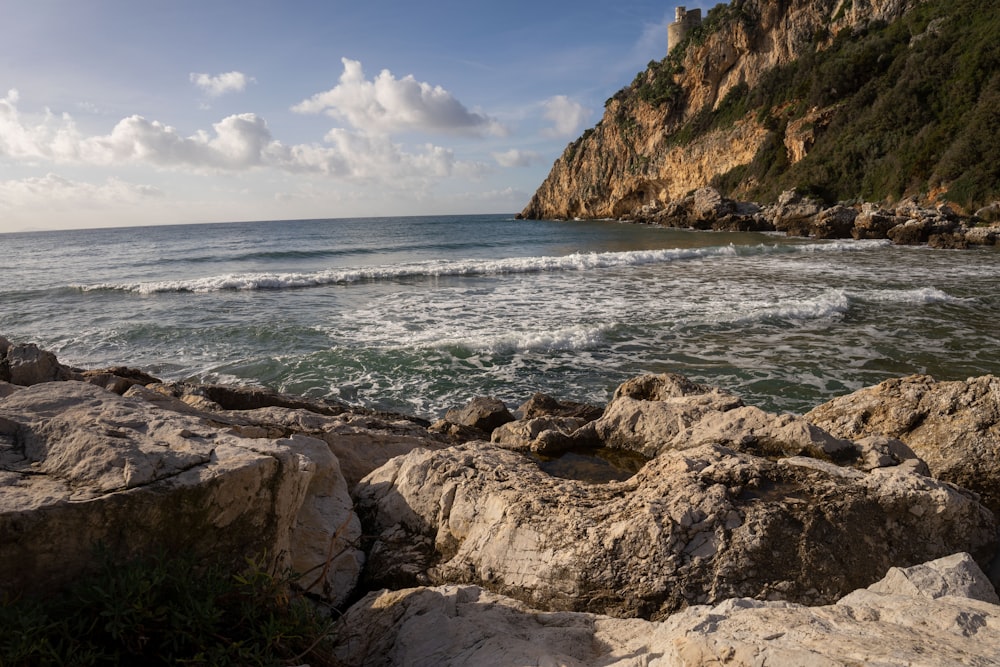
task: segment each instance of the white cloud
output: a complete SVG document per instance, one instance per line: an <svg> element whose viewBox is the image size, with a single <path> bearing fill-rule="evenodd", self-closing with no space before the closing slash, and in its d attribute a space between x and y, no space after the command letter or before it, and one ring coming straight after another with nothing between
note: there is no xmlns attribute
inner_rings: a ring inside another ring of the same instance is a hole
<svg viewBox="0 0 1000 667"><path fill-rule="evenodd" d="M189 74L189 80L211 97L217 97L227 93L236 92L242 92L250 82L254 82L254 79L239 71L233 71L212 76L206 73L193 73Z"/></svg>
<svg viewBox="0 0 1000 667"><path fill-rule="evenodd" d="M541 157L539 153L532 151L525 151L517 149L511 149L501 153L494 153L492 154L497 163L504 167L527 167L538 162Z"/></svg>
<svg viewBox="0 0 1000 667"><path fill-rule="evenodd" d="M291 173L311 173L349 180L377 182L394 189L427 185L448 177L478 178L490 169L487 164L459 160L452 150L429 143L410 151L385 136L336 128L327 134L323 143L286 145L275 139L263 118L251 113L231 115L212 125L212 132L201 130L190 136L184 136L174 127L136 115L121 120L105 135L83 136L69 115L57 117L47 111L40 120L29 121L22 118L17 109L18 94L12 91L0 100L0 156L25 161L117 168L126 165L141 165L170 170L185 170L199 173L248 171L255 169L271 169Z"/></svg>
<svg viewBox="0 0 1000 667"><path fill-rule="evenodd" d="M345 121L357 129L372 133L389 133L394 131L417 130L436 132L503 135L506 131L499 122L484 115L469 110L444 88L417 81L411 74L399 80L388 70L383 70L371 81L367 80L359 61L342 58L344 69L337 86L325 92L319 93L293 107L293 111L301 113L326 113L332 117Z"/></svg>
<svg viewBox="0 0 1000 667"><path fill-rule="evenodd" d="M138 203L145 200L162 197L164 192L153 186L129 183L116 178L109 178L104 183L96 184L70 180L52 173L42 176L18 180L0 181L0 208L15 209L29 207L37 207L61 209L80 207L93 207L97 208Z"/></svg>
<svg viewBox="0 0 1000 667"><path fill-rule="evenodd" d="M590 111L577 102L570 99L564 95L557 95L543 102L544 117L553 123L553 126L543 131L544 135L552 137L567 137L576 135L583 126L589 115Z"/></svg>

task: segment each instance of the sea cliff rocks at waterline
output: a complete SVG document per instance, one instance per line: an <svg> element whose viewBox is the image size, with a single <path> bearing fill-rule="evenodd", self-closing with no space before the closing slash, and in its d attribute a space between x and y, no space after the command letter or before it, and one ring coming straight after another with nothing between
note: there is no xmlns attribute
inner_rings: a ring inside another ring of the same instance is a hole
<svg viewBox="0 0 1000 667"><path fill-rule="evenodd" d="M890 240L897 245L928 245L932 247L950 249L996 245L1000 239L1000 226L975 216L960 216L947 206L921 206L912 198L891 207L872 203L828 206L818 199L793 190L782 193L775 203L765 206L728 199L712 187L702 187L689 195L663 205L645 205L623 215L621 219L639 223L698 230L783 232L787 235L823 239Z"/></svg>
<svg viewBox="0 0 1000 667"><path fill-rule="evenodd" d="M980 569L989 569L997 552L997 519L973 492L931 476L939 459L927 452L931 470L903 440L918 448L953 430L950 441L981 448L993 430L995 381L984 377L938 387L930 379L900 379L899 399L880 416L871 407L894 392L876 387L839 400L827 430L808 417L769 414L724 391L674 375L642 376L622 384L604 409L536 395L513 412L494 399L474 401L438 424L252 388L165 382L125 367L92 372L66 367L37 347L0 340L0 585L4 593L42 594L87 573L98 541L120 559L171 548L231 560L266 552L271 565L300 572L299 586L337 605L380 587L440 586L370 594L352 607L335 631L344 664L492 664L514 654L579 664L654 664L658 653L696 664L714 651L739 663L819 655L921 662L913 631L918 617L943 619L926 628L936 645L927 662L966 654L973 665L1000 643L999 608ZM552 471L550 458L624 455L638 462L634 476L596 484ZM1000 479L994 459L974 458L981 480ZM423 634L423 620L447 625L455 632Z"/></svg>

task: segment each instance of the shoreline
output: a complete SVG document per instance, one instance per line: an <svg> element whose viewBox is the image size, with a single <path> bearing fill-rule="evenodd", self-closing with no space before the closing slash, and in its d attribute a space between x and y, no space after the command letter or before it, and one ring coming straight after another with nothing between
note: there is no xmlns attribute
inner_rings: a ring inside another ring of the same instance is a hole
<svg viewBox="0 0 1000 667"><path fill-rule="evenodd" d="M513 411L497 399L475 398L435 423L249 387L166 382L127 366L88 370L65 367L49 351L0 339L0 531L17 539L0 540L0 593L43 597L87 576L95 568L94 544L114 563L164 551L237 568L250 557L268 572L292 571L289 596L309 596L340 619L326 637L344 664L402 665L433 656L443 664L461 664L462 646L490 642L501 665L515 649L551 657L550 634L521 636L522 616L552 619L545 627L632 627L648 640L605 641L600 652L584 651L573 664L607 665L606 656L674 655L676 627L688 643L725 641L750 655L790 656L855 654L873 659L883 647L855 637L884 637L891 655L923 655L912 629L941 614L984 619L974 634L941 628L935 645L943 661L1000 646L992 618L1000 618L1000 377L986 376L942 383L924 375L898 378L833 399L800 416L767 413L726 390L670 374L640 376L624 382L602 408L537 394ZM409 645L421 616L448 625L456 603L465 619L493 609L503 617L457 631L447 646ZM789 628L861 604L846 616L835 648L800 636ZM546 467L587 453L624 458L625 475L589 478L590 470Z"/></svg>
<svg viewBox="0 0 1000 667"><path fill-rule="evenodd" d="M663 204L656 202L639 207L617 221L705 231L775 232L793 236L823 239L890 240L896 245L925 245L946 250L1000 245L1000 202L978 210L975 215L960 215L946 204L930 207L921 206L914 196L889 207L874 203L840 203L830 206L820 200L793 190L785 191L773 205L762 205L725 198L715 188L703 187L682 199Z"/></svg>

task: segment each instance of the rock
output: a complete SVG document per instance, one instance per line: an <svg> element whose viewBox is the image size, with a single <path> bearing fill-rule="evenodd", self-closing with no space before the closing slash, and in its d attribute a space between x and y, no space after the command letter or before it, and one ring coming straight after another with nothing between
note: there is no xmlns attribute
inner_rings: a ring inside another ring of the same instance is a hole
<svg viewBox="0 0 1000 667"><path fill-rule="evenodd" d="M191 405L199 406L207 410L247 411L270 407L305 410L322 415L339 415L349 410L348 405L329 399L315 400L281 394L262 387L227 385L180 383L160 383L155 389L160 392L177 398Z"/></svg>
<svg viewBox="0 0 1000 667"><path fill-rule="evenodd" d="M14 385L8 382L0 381L0 399L5 398L10 395L16 391L23 389L24 388L18 385Z"/></svg>
<svg viewBox="0 0 1000 667"><path fill-rule="evenodd" d="M360 482L355 494L365 533L375 536L367 572L371 586L401 587L424 584L472 583L547 610L588 611L622 617L659 618L693 604L714 604L733 596L791 600L811 604L830 603L849 591L877 580L889 567L910 565L959 551L970 551L981 564L989 563L996 546L997 519L969 493L917 473L911 466L882 467L866 472L803 456L769 460L716 445L664 451L626 482L591 484L548 476L528 457L484 443L470 443L434 452L418 450L392 460Z"/></svg>
<svg viewBox="0 0 1000 667"><path fill-rule="evenodd" d="M983 572L971 557L966 553L959 553L935 561L906 568L891 568L885 577L868 588L868 590L885 595L922 596L932 599L936 599L946 596L966 598L985 602L995 605L1000 605L1000 598Z"/></svg>
<svg viewBox="0 0 1000 667"><path fill-rule="evenodd" d="M503 402L497 399L488 397L476 397L464 407L448 410L445 416L445 420L456 424L468 426L478 429L488 435L496 428L515 419Z"/></svg>
<svg viewBox="0 0 1000 667"><path fill-rule="evenodd" d="M122 395L132 387L137 385L142 386L161 383L160 380L140 370L122 366L118 366L106 369L75 371L71 373L70 379L85 381L113 392L117 394Z"/></svg>
<svg viewBox="0 0 1000 667"><path fill-rule="evenodd" d="M26 386L68 378L68 371L58 362L56 357L53 353L39 349L36 344L12 344L4 338L3 355L0 359L0 380L6 381L15 385Z"/></svg>
<svg viewBox="0 0 1000 667"><path fill-rule="evenodd" d="M855 219L851 233L852 237L859 240L866 239L886 239L890 229L904 221L898 219L892 214L882 210L876 204L865 203Z"/></svg>
<svg viewBox="0 0 1000 667"><path fill-rule="evenodd" d="M679 375L665 374L641 376L623 383L616 391L601 418L582 427L573 437L581 444L594 444L598 442L608 447L632 450L650 459L660 453L679 432L701 419L705 414L725 411L742 405L742 401L736 396L712 387L695 383Z"/></svg>
<svg viewBox="0 0 1000 667"><path fill-rule="evenodd" d="M101 545L115 558L162 552L187 552L202 558L242 564L244 557L265 557L265 565L280 568L292 563L310 578L301 584L339 603L348 597L364 557L354 546L361 532L335 459L324 442L298 435L276 439L243 438L203 416L172 411L137 397L123 397L81 381L39 383L0 399L0 535L0 586L5 594L45 594L88 572L97 562L96 545Z"/></svg>
<svg viewBox="0 0 1000 667"><path fill-rule="evenodd" d="M903 223L895 225L887 232L887 236L897 245L917 245L926 243L931 233L931 224L926 220L910 219Z"/></svg>
<svg viewBox="0 0 1000 667"><path fill-rule="evenodd" d="M450 440L425 428L423 420L405 416L348 407L336 401L307 399L281 394L257 387L228 387L221 385L198 385L182 383L154 384L147 388L132 387L125 396L138 395L167 409L185 414L198 414L220 426L226 426L241 436L253 438L281 438L297 433L323 440L338 460L340 469L351 490L363 477L393 457L406 453L417 447L436 449L448 446ZM483 435L476 430L472 440Z"/></svg>
<svg viewBox="0 0 1000 667"><path fill-rule="evenodd" d="M775 205L764 208L764 214L775 230L784 232L789 235L800 236L809 236L811 232L812 221L824 208L820 200L804 196L794 190L782 192Z"/></svg>
<svg viewBox="0 0 1000 667"><path fill-rule="evenodd" d="M495 429L491 438L492 442L502 447L516 451L525 452L529 451L548 456L555 456L572 448L576 444L570 435L588 422L576 417L553 417L545 416L534 418L509 422Z"/></svg>
<svg viewBox="0 0 1000 667"><path fill-rule="evenodd" d="M1000 608L976 595L987 584L965 553L910 568L933 574L912 579L907 571L900 571L907 585L886 584L894 575L866 590L858 590L832 606L814 607L737 598L714 606L694 606L661 622L613 618L585 613L537 611L514 600L473 586L456 585L371 593L349 609L334 627L334 654L342 664L393 667L405 665L459 666L556 665L607 667L729 665L736 667L766 665L835 665L862 664L889 667L935 666L948 664L991 665L1000 653ZM945 581L949 595L937 595Z"/></svg>
<svg viewBox="0 0 1000 667"><path fill-rule="evenodd" d="M603 408L586 404L568 401L561 401L542 393L536 393L527 401L520 406L517 410L522 419L532 419L538 417L572 417L581 419L585 421L592 421L599 418L603 413Z"/></svg>
<svg viewBox="0 0 1000 667"><path fill-rule="evenodd" d="M980 226L970 227L965 230L965 240L969 245L980 246L990 246L997 245L1000 240L1000 226L994 225L990 227L984 227Z"/></svg>
<svg viewBox="0 0 1000 667"><path fill-rule="evenodd" d="M825 239L833 239L850 238L858 213L855 209L841 205L837 205L826 209L815 216L810 227L810 235L816 238Z"/></svg>
<svg viewBox="0 0 1000 667"><path fill-rule="evenodd" d="M856 442L836 437L802 418L787 414L781 415L771 414L754 407L740 407L724 412L707 413L693 425L677 433L665 448L679 450L710 444L724 445L749 454L774 458L805 456L852 466L867 472L876 468L895 466L912 460L916 473L929 474L926 465L902 441L883 437L862 438Z"/></svg>
<svg viewBox="0 0 1000 667"><path fill-rule="evenodd" d="M981 494L983 504L1000 516L1000 379L989 375L962 381L938 382L929 376L913 376L892 379L833 400L815 408L804 418L841 438L858 438L871 435L881 435L902 440L926 462L934 476Z"/></svg>
<svg viewBox="0 0 1000 667"><path fill-rule="evenodd" d="M443 448L451 443L411 420L390 415L382 416L362 413L348 412L333 416L317 414L307 410L273 407L241 412L232 411L225 413L233 418L242 420L250 426L267 429L270 438L276 435L275 427L291 432L305 434L325 442L338 461L349 489L353 489L361 479L393 458L419 448L434 450Z"/></svg>
<svg viewBox="0 0 1000 667"><path fill-rule="evenodd" d="M975 212L975 217L976 217L984 221L993 223L1000 222L1000 202L994 202L981 208Z"/></svg>
<svg viewBox="0 0 1000 667"><path fill-rule="evenodd" d="M444 436L451 444L457 444L482 439L488 435L477 428L460 424L453 423L445 419L442 419L435 422L428 427L428 432Z"/></svg>
<svg viewBox="0 0 1000 667"><path fill-rule="evenodd" d="M933 233L929 235L927 243L929 247L939 249L967 249L969 244L963 231L958 233Z"/></svg>

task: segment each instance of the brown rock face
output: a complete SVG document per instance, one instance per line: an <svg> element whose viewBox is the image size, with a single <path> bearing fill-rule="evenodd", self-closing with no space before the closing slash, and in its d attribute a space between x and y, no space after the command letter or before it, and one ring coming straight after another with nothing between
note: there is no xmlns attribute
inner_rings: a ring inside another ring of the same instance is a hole
<svg viewBox="0 0 1000 667"><path fill-rule="evenodd" d="M677 92L666 103L654 105L624 91L609 99L602 121L566 149L521 215L530 219L555 219L579 217L623 217L644 206L662 206L710 183L713 178L750 163L770 134L753 113L690 141L678 139L673 133L704 109L715 109L736 86L754 87L770 69L789 63L814 46L817 35L833 36L875 20L892 21L918 2L914 0L860 0L848 4L838 0L784 0L776 3L763 0L736 0L726 9L728 18L700 44L687 49L674 80ZM814 109L789 134L788 153L792 163L804 156L830 117L831 109Z"/></svg>

